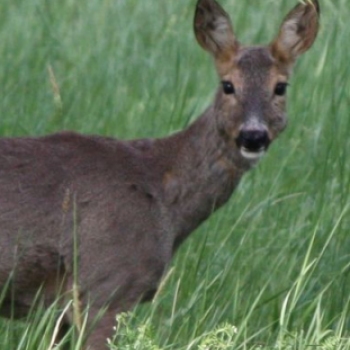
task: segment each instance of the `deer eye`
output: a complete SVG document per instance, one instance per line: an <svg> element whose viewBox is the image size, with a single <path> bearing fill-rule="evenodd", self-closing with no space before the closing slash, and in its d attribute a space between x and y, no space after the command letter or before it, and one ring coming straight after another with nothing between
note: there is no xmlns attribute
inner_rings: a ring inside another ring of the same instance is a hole
<svg viewBox="0 0 350 350"><path fill-rule="evenodd" d="M235 89L233 84L231 82L227 81L223 81L222 84L224 93L227 94L233 94L235 93Z"/></svg>
<svg viewBox="0 0 350 350"><path fill-rule="evenodd" d="M275 87L275 92L274 90L275 95L282 96L284 96L286 93L288 85L288 83L283 83L279 82L281 83L277 83Z"/></svg>

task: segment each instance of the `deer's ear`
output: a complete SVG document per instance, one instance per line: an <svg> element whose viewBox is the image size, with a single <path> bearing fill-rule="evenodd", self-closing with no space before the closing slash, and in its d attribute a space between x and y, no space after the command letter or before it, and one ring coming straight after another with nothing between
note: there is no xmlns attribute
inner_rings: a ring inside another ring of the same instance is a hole
<svg viewBox="0 0 350 350"><path fill-rule="evenodd" d="M320 9L318 0L304 0L304 2L299 4L287 15L282 24L278 35L274 42L271 45L273 54L277 59L293 63L297 57L309 49L312 45L317 35L319 24L319 17Z"/></svg>
<svg viewBox="0 0 350 350"><path fill-rule="evenodd" d="M235 37L232 27L231 21L229 16L215 0L198 0L195 13L194 22L194 31L198 42L201 46L203 48L209 52L217 59L229 58L231 56L235 53L239 45Z"/></svg>

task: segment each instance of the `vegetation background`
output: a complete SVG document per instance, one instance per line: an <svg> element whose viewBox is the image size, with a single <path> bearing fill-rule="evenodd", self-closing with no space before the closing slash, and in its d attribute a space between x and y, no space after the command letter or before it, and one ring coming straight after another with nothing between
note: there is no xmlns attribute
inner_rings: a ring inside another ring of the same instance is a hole
<svg viewBox="0 0 350 350"><path fill-rule="evenodd" d="M246 176L228 205L214 215L191 236L176 255L167 277L154 303L137 307L132 316L123 318L120 331L120 349L322 349L349 349L350 229L350 52L348 48L350 40L350 6L348 0L320 0L322 11L321 31L314 47L298 62L289 92L289 126L258 166ZM41 135L66 129L121 138L160 137L187 126L211 101L218 83L211 59L195 43L192 27L195 0L88 0L4 0L0 4L0 136ZM283 17L296 2L292 0L219 0L232 16L237 35L243 43L267 43L275 36ZM0 321L0 349L33 350L50 348L55 311L31 314L31 323ZM79 348L79 341L71 347Z"/></svg>

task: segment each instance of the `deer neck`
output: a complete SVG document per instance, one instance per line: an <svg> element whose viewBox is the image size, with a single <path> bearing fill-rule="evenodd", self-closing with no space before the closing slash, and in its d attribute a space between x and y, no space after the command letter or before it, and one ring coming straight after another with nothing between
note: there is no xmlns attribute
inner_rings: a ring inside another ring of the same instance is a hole
<svg viewBox="0 0 350 350"><path fill-rule="evenodd" d="M210 107L204 114L185 130L161 141L170 163L170 165L164 175L163 180L164 199L166 207L170 210L172 222L176 231L175 246L180 243L214 211L225 203L229 198L244 172L250 168L252 164L241 157L234 142L221 134L217 128L214 107Z"/></svg>

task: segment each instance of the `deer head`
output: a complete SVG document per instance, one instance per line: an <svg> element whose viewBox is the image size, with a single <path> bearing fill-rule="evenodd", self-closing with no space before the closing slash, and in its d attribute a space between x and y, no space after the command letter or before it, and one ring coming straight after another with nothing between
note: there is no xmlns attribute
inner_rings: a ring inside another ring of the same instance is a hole
<svg viewBox="0 0 350 350"><path fill-rule="evenodd" d="M213 56L218 74L221 82L214 105L216 110L217 126L220 132L230 140L243 158L256 161L267 149L270 144L288 124L285 110L288 81L293 66L297 58L312 46L318 32L319 6L317 0L309 0L296 6L285 18L276 37L271 44L264 46L243 46L236 38L229 16L215 0L199 0L197 4L194 22L194 30L198 43Z"/></svg>

